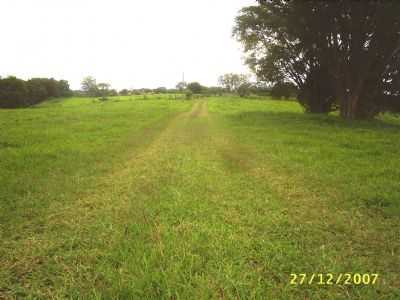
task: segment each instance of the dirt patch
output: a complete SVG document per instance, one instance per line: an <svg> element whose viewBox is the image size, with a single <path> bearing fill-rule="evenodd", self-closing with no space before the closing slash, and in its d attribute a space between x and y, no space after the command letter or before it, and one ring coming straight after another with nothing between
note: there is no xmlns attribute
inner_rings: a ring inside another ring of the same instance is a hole
<svg viewBox="0 0 400 300"><path fill-rule="evenodd" d="M191 118L195 118L199 116L201 112L201 104L200 102L196 102L193 106L191 111L190 112L190 116Z"/></svg>

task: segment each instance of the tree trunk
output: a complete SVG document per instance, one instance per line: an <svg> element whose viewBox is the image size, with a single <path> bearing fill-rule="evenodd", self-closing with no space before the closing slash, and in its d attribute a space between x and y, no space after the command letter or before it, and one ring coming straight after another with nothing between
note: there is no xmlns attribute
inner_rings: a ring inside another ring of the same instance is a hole
<svg viewBox="0 0 400 300"><path fill-rule="evenodd" d="M340 112L341 117L345 119L354 119L364 117L360 113L361 104L360 103L360 98L361 92L364 86L365 79L365 75L363 75L358 78L356 83L348 77L346 82L340 86L339 85L338 91L341 99Z"/></svg>

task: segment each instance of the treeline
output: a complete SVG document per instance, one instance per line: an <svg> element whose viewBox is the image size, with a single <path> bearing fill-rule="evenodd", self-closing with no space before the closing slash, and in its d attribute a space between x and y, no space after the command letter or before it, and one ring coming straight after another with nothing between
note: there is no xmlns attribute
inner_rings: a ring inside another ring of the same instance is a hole
<svg viewBox="0 0 400 300"><path fill-rule="evenodd" d="M218 96L235 94L242 97L246 97L250 95L269 96L276 98L291 98L296 97L298 91L294 85L290 84L277 84L273 86L258 85L257 83L250 83L245 85L241 85L236 89L232 89L222 86L212 86L210 87L202 85L197 82L191 82L181 89L175 88L165 88L165 87L153 89L146 88L136 89L124 89L116 93L115 90L110 90L111 94L109 96L117 95L122 96L136 95L153 94L182 94L186 95L188 94L208 96ZM86 95L83 92L82 95Z"/></svg>
<svg viewBox="0 0 400 300"><path fill-rule="evenodd" d="M247 76L240 74L235 74L231 73L220 76L219 81L220 86L213 86L209 87L202 85L198 82L179 82L176 87L171 89L164 87L160 87L153 89L146 88L138 89L123 89L119 91L112 89L110 84L106 83L97 83L95 78L88 76L83 79L81 90L72 91L67 80L56 80L52 78L33 78L25 81L12 76L5 78L0 78L0 108L16 108L32 106L51 98L76 96L81 97L101 97L101 100L107 100L107 97L118 96L155 94L181 94L187 99L191 99L200 97L221 96L225 94L236 94L243 98L251 95L266 96L271 96L275 98L291 98L296 97L298 90L293 84L287 83L280 83L270 86L260 83L250 83Z"/></svg>
<svg viewBox="0 0 400 300"><path fill-rule="evenodd" d="M160 87L153 89L148 88L132 89L123 89L119 91L116 95L123 96L135 95L154 94L185 94L189 93L196 94L200 94L208 96L219 96L228 91L221 87L210 87L204 86L197 82L193 82L188 84L183 88L172 88ZM114 96L114 90L110 90L111 94L110 96Z"/></svg>
<svg viewBox="0 0 400 300"><path fill-rule="evenodd" d="M291 1L281 0L258 0L258 4L243 8L236 19L236 25L233 33L244 46L247 56L247 63L257 76L258 80L270 83L294 83L299 91L298 100L309 113L326 113L338 109L342 117L348 119L371 118L384 111L400 112L400 1L312 0L308 1L296 0Z"/></svg>
<svg viewBox="0 0 400 300"><path fill-rule="evenodd" d="M52 78L33 78L25 81L12 76L5 78L0 78L0 108L13 108L26 107L37 104L50 98L63 97L71 96L72 92L69 86L68 81L64 80L56 80Z"/></svg>
<svg viewBox="0 0 400 300"><path fill-rule="evenodd" d="M90 76L83 78L80 91L74 91L74 96L99 97L103 100L107 100L107 97L116 96L142 95L151 94L181 94L185 95L187 99L198 96L221 96L224 94L236 94L241 97L245 97L250 95L269 96L276 98L293 98L298 94L298 90L295 85L288 83L277 83L271 86L260 82L256 83L249 82L249 75L229 73L223 75L218 78L218 82L220 86L205 86L196 81L187 83L183 81L177 83L175 88L160 87L152 89L148 88L132 89L123 89L119 91L111 88L111 84L103 82L99 84L94 77Z"/></svg>

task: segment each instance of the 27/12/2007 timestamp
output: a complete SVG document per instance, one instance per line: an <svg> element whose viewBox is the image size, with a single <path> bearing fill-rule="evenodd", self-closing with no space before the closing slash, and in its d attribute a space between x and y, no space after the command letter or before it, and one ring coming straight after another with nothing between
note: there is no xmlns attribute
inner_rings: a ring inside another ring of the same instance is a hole
<svg viewBox="0 0 400 300"><path fill-rule="evenodd" d="M375 273L370 274L368 273L360 274L362 273L341 273L337 274L327 273L314 273L310 274L302 273L296 274L292 273L290 276L290 285L309 285L313 284L318 285L373 285L377 283L379 275Z"/></svg>

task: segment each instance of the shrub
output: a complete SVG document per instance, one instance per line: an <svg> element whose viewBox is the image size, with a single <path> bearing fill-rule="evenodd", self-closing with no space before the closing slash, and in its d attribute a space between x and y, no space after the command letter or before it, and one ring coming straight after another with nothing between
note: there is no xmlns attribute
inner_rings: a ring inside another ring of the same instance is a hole
<svg viewBox="0 0 400 300"><path fill-rule="evenodd" d="M0 79L0 108L12 108L25 107L39 103L51 97L70 96L72 95L68 82L64 80L58 81L52 78L33 78L27 81L22 80L11 76L4 79Z"/></svg>
<svg viewBox="0 0 400 300"><path fill-rule="evenodd" d="M5 108L14 108L27 106L29 105L28 96L28 89L25 81L22 80L15 77L10 76L10 77L4 79L0 79L0 107Z"/></svg>

